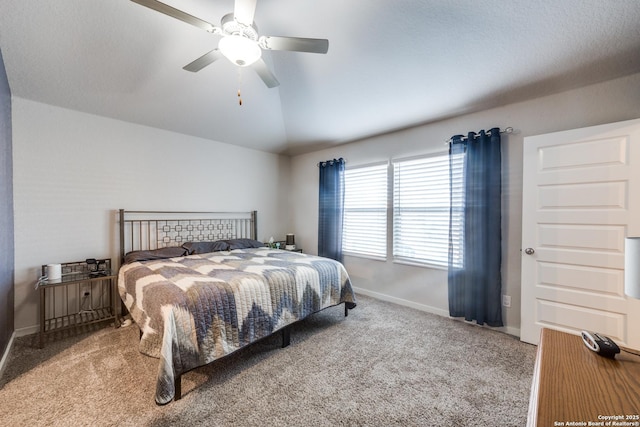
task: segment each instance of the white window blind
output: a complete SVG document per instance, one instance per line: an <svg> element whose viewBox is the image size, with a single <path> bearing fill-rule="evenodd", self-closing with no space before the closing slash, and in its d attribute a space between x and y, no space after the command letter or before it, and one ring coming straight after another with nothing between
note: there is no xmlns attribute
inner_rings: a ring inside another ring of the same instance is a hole
<svg viewBox="0 0 640 427"><path fill-rule="evenodd" d="M413 263L421 263L446 267L448 262L450 199L449 170L449 154L394 162L393 233L393 251L395 260ZM463 166L464 154L454 157L452 165L453 181L452 224L453 255L454 265L462 268L463 256Z"/></svg>
<svg viewBox="0 0 640 427"><path fill-rule="evenodd" d="M343 235L343 243L342 248L345 253L376 258L386 258L387 238L387 205L388 201L387 180L388 164L382 164L371 166L345 169L345 189Z"/></svg>

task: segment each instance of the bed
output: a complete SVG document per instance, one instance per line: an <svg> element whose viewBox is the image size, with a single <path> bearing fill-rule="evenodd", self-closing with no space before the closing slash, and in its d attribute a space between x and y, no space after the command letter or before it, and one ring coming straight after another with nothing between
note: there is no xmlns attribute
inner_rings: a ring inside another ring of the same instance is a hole
<svg viewBox="0 0 640 427"><path fill-rule="evenodd" d="M174 212L127 211L120 209L119 216L121 264L118 274L118 291L123 302L140 331L139 351L159 359L155 398L157 404L165 404L181 398L181 375L193 369L215 361L274 333L282 333L283 347L289 344L290 325L328 307L344 304L344 314L357 305L349 277L343 265L334 260L291 251L269 248L257 240L257 213Z"/></svg>

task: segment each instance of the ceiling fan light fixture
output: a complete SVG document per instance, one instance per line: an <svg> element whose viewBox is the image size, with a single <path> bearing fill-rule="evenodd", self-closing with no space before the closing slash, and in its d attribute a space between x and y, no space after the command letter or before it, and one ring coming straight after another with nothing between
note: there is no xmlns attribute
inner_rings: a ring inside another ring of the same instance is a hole
<svg viewBox="0 0 640 427"><path fill-rule="evenodd" d="M219 41L218 48L222 54L234 64L243 67L248 66L260 59L262 50L256 42L246 37L239 35L229 35L224 37Z"/></svg>

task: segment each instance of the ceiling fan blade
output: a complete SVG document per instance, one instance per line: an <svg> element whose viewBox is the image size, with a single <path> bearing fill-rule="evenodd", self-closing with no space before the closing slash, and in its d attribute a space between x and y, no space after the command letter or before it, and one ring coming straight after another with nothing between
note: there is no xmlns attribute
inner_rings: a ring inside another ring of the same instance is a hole
<svg viewBox="0 0 640 427"><path fill-rule="evenodd" d="M234 9L234 16L237 21L242 24L249 26L253 24L253 23L257 0L235 0Z"/></svg>
<svg viewBox="0 0 640 427"><path fill-rule="evenodd" d="M177 19L197 27L205 30L209 32L213 32L215 27L210 23L177 9L156 0L130 0L133 2L149 8L156 11Z"/></svg>
<svg viewBox="0 0 640 427"><path fill-rule="evenodd" d="M266 49L275 50L293 51L326 54L328 50L329 41L325 39L317 39L307 38L289 37L265 36L260 38L261 46Z"/></svg>
<svg viewBox="0 0 640 427"><path fill-rule="evenodd" d="M257 73L263 81L268 88L271 88L279 86L279 82L274 75L270 70L262 58L261 58L254 62L251 66Z"/></svg>
<svg viewBox="0 0 640 427"><path fill-rule="evenodd" d="M218 49L214 49L200 57L183 67L183 69L187 71L196 72L209 65L218 59L223 57Z"/></svg>

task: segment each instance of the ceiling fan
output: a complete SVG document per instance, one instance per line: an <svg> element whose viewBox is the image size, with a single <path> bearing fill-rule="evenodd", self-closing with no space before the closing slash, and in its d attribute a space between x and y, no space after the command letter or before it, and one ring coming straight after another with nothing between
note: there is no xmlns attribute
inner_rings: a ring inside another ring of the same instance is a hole
<svg viewBox="0 0 640 427"><path fill-rule="evenodd" d="M136 3L205 30L213 34L222 36L216 48L183 67L187 71L196 72L224 56L237 66L253 68L269 89L278 86L279 82L261 57L263 49L304 52L326 54L328 50L328 40L322 39L270 36L259 36L257 27L253 21L257 0L235 0L233 12L223 16L219 27L161 2L156 0L130 0Z"/></svg>

